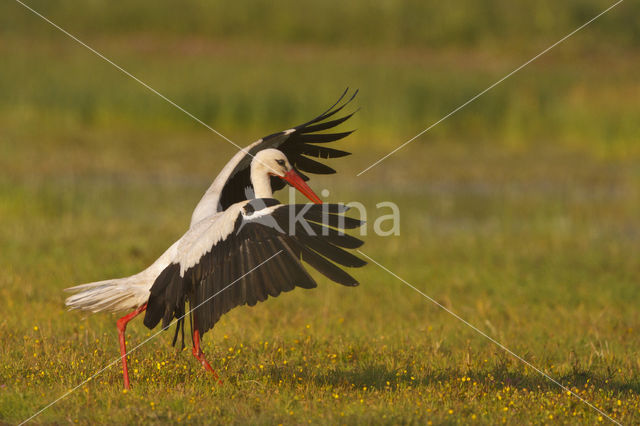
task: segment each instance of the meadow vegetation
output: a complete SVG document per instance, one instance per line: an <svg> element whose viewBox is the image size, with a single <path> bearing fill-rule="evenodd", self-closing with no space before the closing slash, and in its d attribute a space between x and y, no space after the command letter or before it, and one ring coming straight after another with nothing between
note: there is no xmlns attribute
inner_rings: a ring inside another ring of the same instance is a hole
<svg viewBox="0 0 640 426"><path fill-rule="evenodd" d="M326 109L347 86L361 89L355 105L361 109L343 128L358 130L340 145L354 156L330 161L340 174L312 179L313 189L330 189L329 201L363 201L372 216L362 251L624 424L640 423L640 315L640 105L640 28L637 3L626 2L367 173L355 174L604 9L602 0L518 3L500 0L437 2L326 2L240 3L192 1L128 2L126 6L95 0L78 8L74 1L28 3L240 145L307 120ZM150 263L187 228L193 206L235 148L11 0L0 5L0 379L0 422L18 423L118 358L115 316L65 312L63 287L135 273ZM189 354L170 347L172 333L163 333L131 355L132 391L123 393L118 362L33 420L44 423L349 423L594 423L608 420L502 350L375 265L353 272L362 285L346 289L321 278L315 291L298 290L257 306L233 310L204 338L204 349L224 382L217 386ZM401 236L381 238L371 232L376 202L393 201L401 208ZM127 331L131 348L154 333L135 320Z"/></svg>

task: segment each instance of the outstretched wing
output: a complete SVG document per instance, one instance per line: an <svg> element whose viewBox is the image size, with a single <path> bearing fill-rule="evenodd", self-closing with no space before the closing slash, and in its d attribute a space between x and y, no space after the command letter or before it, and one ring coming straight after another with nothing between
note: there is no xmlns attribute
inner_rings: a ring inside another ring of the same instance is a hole
<svg viewBox="0 0 640 426"><path fill-rule="evenodd" d="M337 126L349 119L354 113L348 114L339 118L332 118L354 99L358 92L357 89L350 98L343 102L347 94L348 88L333 106L322 114L310 121L288 130L282 131L262 138L236 154L218 176L195 210L192 219L192 225L217 211L223 211L235 203L249 199L248 194L252 189L250 178L250 167L252 159L259 151L269 148L276 148L283 152L287 157L289 161L305 180L309 178L303 173L320 174L330 174L335 173L334 169L312 158L325 159L343 157L351 153L325 146L325 144L339 140L349 135L352 131L329 133L323 132ZM272 177L271 182L273 191L281 189L287 184L281 179Z"/></svg>
<svg viewBox="0 0 640 426"><path fill-rule="evenodd" d="M346 286L355 286L359 283L339 266L360 267L367 263L345 250L360 247L362 241L341 231L359 227L363 222L343 215L347 208L336 204L312 205L282 205L272 200L258 199L246 204L238 215L232 232L206 249L200 248L201 254L195 263L186 269L179 262L169 265L152 286L144 324L153 329L162 318L165 328L173 318L178 318L185 313L185 302L189 302L197 329L202 333L212 328L222 315L234 307L246 304L253 306L258 302L298 287L309 289L318 286L303 265L302 260L333 281ZM194 259L194 253L184 253L182 259ZM194 247L203 247L197 243Z"/></svg>

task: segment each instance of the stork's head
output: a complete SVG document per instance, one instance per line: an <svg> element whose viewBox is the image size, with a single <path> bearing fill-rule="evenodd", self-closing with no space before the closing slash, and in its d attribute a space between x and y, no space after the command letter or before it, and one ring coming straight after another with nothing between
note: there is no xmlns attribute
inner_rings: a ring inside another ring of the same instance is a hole
<svg viewBox="0 0 640 426"><path fill-rule="evenodd" d="M274 176L279 177L297 189L310 200L317 204L323 203L319 198L295 170L283 152L270 148L259 151L252 160L251 168L252 174Z"/></svg>

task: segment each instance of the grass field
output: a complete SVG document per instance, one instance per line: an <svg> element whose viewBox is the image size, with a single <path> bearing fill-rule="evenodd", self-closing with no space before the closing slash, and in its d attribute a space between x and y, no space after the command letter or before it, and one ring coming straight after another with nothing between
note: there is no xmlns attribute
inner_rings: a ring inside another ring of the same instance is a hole
<svg viewBox="0 0 640 426"><path fill-rule="evenodd" d="M535 6L494 0L481 3L457 0L451 6L389 1L374 9L362 0L341 11L339 2L274 8L257 0L249 15L239 6L209 6L195 0L180 8L170 0L153 7L139 0L117 9L107 2L93 1L80 11L69 1L28 3L241 145L311 118L330 105L346 86L359 87L358 113L346 127L359 129L341 145L355 155L330 162L340 174L311 180L315 192L327 187L332 201L360 201L369 207L368 233L362 251L624 424L640 423L640 221L640 30L636 4L626 2L375 168L356 178L358 172L610 5L600 1L539 2ZM63 288L79 283L132 274L145 267L186 230L193 207L219 169L236 152L233 147L15 3L0 5L0 270L0 422L19 423L119 357L114 315L66 312ZM205 338L205 351L224 382L219 386L197 365L188 348L181 352L170 346L172 333L163 333L130 356L133 390L124 394L119 362L35 418L37 423L390 423L592 423L609 421L375 265L353 272L362 285L346 289L319 277L319 289L298 290L257 306L232 310ZM371 228L381 201L394 201L401 208L401 236L375 237ZM127 329L130 349L153 334L137 319ZM317 18L303 26L303 10Z"/></svg>

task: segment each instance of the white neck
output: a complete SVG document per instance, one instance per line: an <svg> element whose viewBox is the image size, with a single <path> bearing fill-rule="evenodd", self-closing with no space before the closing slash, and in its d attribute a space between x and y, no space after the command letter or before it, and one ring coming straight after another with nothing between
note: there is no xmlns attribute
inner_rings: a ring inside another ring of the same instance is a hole
<svg viewBox="0 0 640 426"><path fill-rule="evenodd" d="M255 194L255 198L273 198L273 192L271 187L271 183L270 176L266 170L262 167L258 167L254 166L255 161L253 161L251 169L251 180L254 190Z"/></svg>

